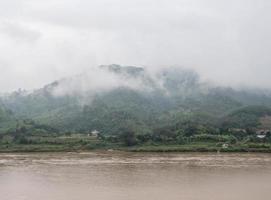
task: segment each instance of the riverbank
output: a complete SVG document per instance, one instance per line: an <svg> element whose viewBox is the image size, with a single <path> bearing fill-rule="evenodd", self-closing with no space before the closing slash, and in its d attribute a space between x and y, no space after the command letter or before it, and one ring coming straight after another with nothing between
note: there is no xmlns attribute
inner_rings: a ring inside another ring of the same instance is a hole
<svg viewBox="0 0 271 200"><path fill-rule="evenodd" d="M218 147L214 145L206 144L196 144L174 145L140 145L129 147L117 144L112 144L96 143L98 144L84 145L73 145L75 146L67 145L55 145L41 144L37 145L33 144L21 145L16 144L6 145L0 145L0 153L19 152L76 152L87 151L104 150L109 151L116 150L120 151L143 152L237 152L235 153L242 152L252 152L267 153L271 153L271 147L269 144L245 145L240 145L230 146L226 148Z"/></svg>

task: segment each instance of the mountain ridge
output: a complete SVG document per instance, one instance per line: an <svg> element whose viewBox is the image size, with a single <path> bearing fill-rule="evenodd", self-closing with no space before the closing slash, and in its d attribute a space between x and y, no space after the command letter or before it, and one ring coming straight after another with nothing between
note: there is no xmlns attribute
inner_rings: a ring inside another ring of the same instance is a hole
<svg viewBox="0 0 271 200"><path fill-rule="evenodd" d="M122 66L114 64L112 65L103 65L96 68L94 72L109 78L109 85L105 84L106 80L102 77L95 77L95 75L86 73L77 76L56 81L30 93L25 91L21 91L13 93L1 99L4 106L13 112L16 117L20 119L32 119L41 124L49 125L61 131L72 131L87 132L95 129L99 129L105 134L117 134L120 129L129 124L140 132L147 132L153 130L159 124L173 123L172 120L179 121L188 116L197 118L196 115L209 116L214 127L217 127L217 121L232 112L246 106L254 105L271 106L271 96L261 93L259 94L244 90L240 91L228 88L207 85L201 82L198 74L193 71L174 68L165 69L158 73L154 74L150 74L144 68L131 66ZM177 118L173 120L173 114ZM67 88L65 84L69 84ZM97 87L93 91L93 87Z"/></svg>

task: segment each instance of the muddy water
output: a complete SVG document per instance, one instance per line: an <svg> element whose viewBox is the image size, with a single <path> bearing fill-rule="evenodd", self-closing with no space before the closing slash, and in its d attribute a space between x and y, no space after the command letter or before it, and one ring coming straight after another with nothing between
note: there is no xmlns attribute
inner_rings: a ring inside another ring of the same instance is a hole
<svg viewBox="0 0 271 200"><path fill-rule="evenodd" d="M135 153L113 152L96 152L94 153L38 153L16 154L0 154L0 200L7 200L124 200L155 200L159 199L168 200L257 200L271 199L271 154L210 154L188 153L184 154L180 153Z"/></svg>

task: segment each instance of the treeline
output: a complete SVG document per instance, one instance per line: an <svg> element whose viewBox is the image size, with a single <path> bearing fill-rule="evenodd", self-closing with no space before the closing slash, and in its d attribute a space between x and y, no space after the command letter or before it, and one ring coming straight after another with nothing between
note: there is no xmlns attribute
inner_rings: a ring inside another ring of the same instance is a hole
<svg viewBox="0 0 271 200"><path fill-rule="evenodd" d="M101 137L103 140L111 142L119 142L127 146L131 146L145 144L181 144L187 144L199 142L202 143L210 143L225 144L250 143L271 143L271 134L269 133L263 138L258 138L256 132L251 130L243 131L232 131L229 129L216 129L212 127L204 127L202 126L198 127L190 124L186 127L181 129L176 129L167 127L156 129L149 133L143 134L138 134L133 130L128 128L121 130L118 135L105 136Z"/></svg>

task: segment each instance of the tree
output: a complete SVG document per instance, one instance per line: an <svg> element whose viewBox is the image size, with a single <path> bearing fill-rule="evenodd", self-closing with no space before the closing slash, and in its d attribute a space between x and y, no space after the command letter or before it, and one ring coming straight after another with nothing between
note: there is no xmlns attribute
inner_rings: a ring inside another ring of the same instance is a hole
<svg viewBox="0 0 271 200"><path fill-rule="evenodd" d="M137 144L136 136L134 131L130 130L127 129L127 130L122 131L121 136L120 134L120 139L123 141L126 146L132 146Z"/></svg>
<svg viewBox="0 0 271 200"><path fill-rule="evenodd" d="M136 138L140 143L144 143L149 141L151 138L152 137L150 133L145 133L147 134L141 134L136 136Z"/></svg>
<svg viewBox="0 0 271 200"><path fill-rule="evenodd" d="M187 123L185 127L184 128L184 133L186 137L189 137L194 135L197 134L198 129L197 128L196 124L190 123L188 125Z"/></svg>
<svg viewBox="0 0 271 200"><path fill-rule="evenodd" d="M153 138L155 141L162 142L166 142L170 141L175 140L177 136L170 128L171 127L162 127L164 128L159 128L154 130Z"/></svg>

